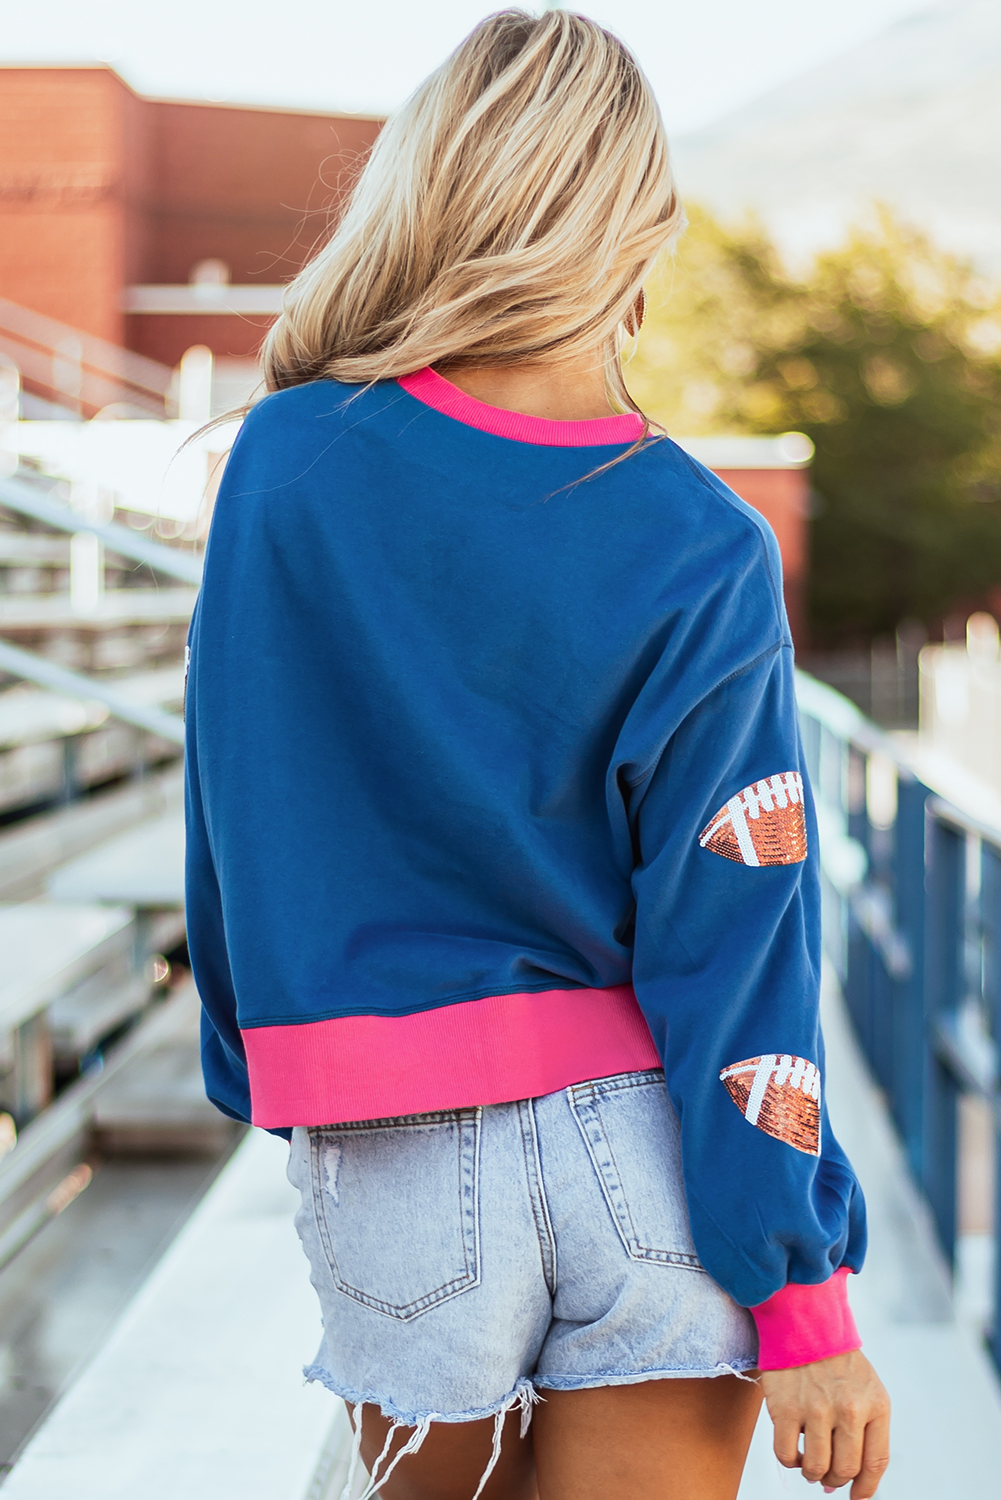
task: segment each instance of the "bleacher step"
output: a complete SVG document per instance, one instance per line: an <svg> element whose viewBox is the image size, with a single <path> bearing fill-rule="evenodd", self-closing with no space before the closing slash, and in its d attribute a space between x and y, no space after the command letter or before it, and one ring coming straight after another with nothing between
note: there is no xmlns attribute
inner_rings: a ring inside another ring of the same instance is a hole
<svg viewBox="0 0 1001 1500"><path fill-rule="evenodd" d="M226 1148L239 1126L221 1114L205 1097L200 1061L200 1004L193 984L188 985L172 1007L169 1025L162 1027L155 1043L144 1051L140 1065L121 1070L96 1099L93 1121L93 1142L99 1151L114 1155L214 1154Z"/></svg>
<svg viewBox="0 0 1001 1500"><path fill-rule="evenodd" d="M322 1459L326 1480L339 1455L328 1448L336 1400L318 1385L305 1386L300 1372L320 1342L319 1310L292 1222L297 1196L283 1175L288 1150L283 1141L255 1131L245 1141L122 1318L100 1352L36 1434L5 1483L5 1500L235 1500L328 1500L314 1485Z"/></svg>

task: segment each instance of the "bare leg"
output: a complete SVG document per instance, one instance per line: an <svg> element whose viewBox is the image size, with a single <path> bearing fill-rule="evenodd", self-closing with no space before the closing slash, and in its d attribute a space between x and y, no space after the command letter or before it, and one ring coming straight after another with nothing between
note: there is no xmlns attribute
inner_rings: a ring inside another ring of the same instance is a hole
<svg viewBox="0 0 1001 1500"><path fill-rule="evenodd" d="M546 1392L544 1401L534 1409L532 1429L524 1442L518 1438L518 1413L508 1415L500 1460L484 1490L482 1500L604 1500L617 1493L633 1500L735 1500L761 1400L757 1386L733 1377L673 1379L571 1392ZM380 1492L386 1500L472 1500L491 1453L493 1420L458 1424L434 1423L420 1451L404 1459ZM368 1468L379 1458L390 1425L375 1408L364 1408L362 1455ZM390 1450L396 1453L411 1431L403 1428Z"/></svg>
<svg viewBox="0 0 1001 1500"><path fill-rule="evenodd" d="M384 1500L472 1500L491 1457L494 1433L494 1418L460 1423L433 1423L419 1451L402 1459L387 1483L378 1490ZM519 1438L520 1410L507 1413L500 1458L481 1495L481 1500L537 1500L533 1461L531 1428L524 1441ZM382 1451L391 1424L375 1406L365 1406L363 1414L361 1456L369 1472ZM394 1438L389 1455L380 1469L384 1472L392 1457L412 1434L413 1428L401 1428Z"/></svg>
<svg viewBox="0 0 1001 1500"><path fill-rule="evenodd" d="M628 1496L630 1500L735 1500L762 1398L756 1384L730 1376L701 1379L671 1379L569 1392L546 1392L546 1401L535 1409L535 1453L540 1500L607 1500L610 1495Z"/></svg>

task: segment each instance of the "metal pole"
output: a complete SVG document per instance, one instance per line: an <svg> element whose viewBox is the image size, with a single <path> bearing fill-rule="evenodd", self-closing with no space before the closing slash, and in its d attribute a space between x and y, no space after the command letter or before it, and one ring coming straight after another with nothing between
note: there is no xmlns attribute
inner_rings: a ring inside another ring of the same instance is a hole
<svg viewBox="0 0 1001 1500"><path fill-rule="evenodd" d="M952 1073L938 1054L935 1039L938 1024L954 1022L962 997L965 917L964 834L930 814L926 833L927 865L927 932L925 997L923 1146L920 1178L930 1205L944 1252L952 1265L955 1256L958 1125L958 1086Z"/></svg>
<svg viewBox="0 0 1001 1500"><path fill-rule="evenodd" d="M995 1047L1001 1043L1001 850L985 841L981 844L981 916L983 935L983 994ZM995 1173L993 1234L995 1247L993 1313L988 1343L995 1362L1001 1372L1001 1254L998 1249L1001 1238L1001 1112L995 1095L994 1121Z"/></svg>
<svg viewBox="0 0 1001 1500"><path fill-rule="evenodd" d="M100 539L108 550L149 566L158 572L195 586L201 584L202 562L200 557L149 540L116 523L91 522L79 513L54 502L45 491L17 478L0 479L0 505L43 522L56 529L72 533L88 532Z"/></svg>
<svg viewBox="0 0 1001 1500"><path fill-rule="evenodd" d="M928 788L903 774L898 779L897 816L894 831L893 868L896 926L907 942L911 960L911 972L895 986L893 1089L894 1112L911 1168L918 1181L922 1176L923 1146L926 1031L924 1008L925 978L926 882L925 859L926 808Z"/></svg>
<svg viewBox="0 0 1001 1500"><path fill-rule="evenodd" d="M873 1004L873 965L878 961L852 907L847 903L845 998L859 1041L870 1067L875 1069L875 1050ZM872 855L872 842L866 802L866 754L856 746L849 744L847 769L848 797L848 833L864 848L868 861Z"/></svg>
<svg viewBox="0 0 1001 1500"><path fill-rule="evenodd" d="M91 678L58 665L4 641L0 641L0 669L54 691L78 699L103 703L115 717L177 744L184 745L184 723L180 717L152 705L143 704L118 690L109 682Z"/></svg>

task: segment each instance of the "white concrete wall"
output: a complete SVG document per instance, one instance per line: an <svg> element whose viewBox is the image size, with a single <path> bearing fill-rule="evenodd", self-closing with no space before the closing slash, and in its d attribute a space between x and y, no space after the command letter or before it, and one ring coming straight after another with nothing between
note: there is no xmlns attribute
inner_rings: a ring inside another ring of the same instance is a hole
<svg viewBox="0 0 1001 1500"><path fill-rule="evenodd" d="M997 625L989 615L971 615L966 641L925 647L920 656L920 720L922 741L939 754L948 757L1001 794L1001 657L999 653Z"/></svg>

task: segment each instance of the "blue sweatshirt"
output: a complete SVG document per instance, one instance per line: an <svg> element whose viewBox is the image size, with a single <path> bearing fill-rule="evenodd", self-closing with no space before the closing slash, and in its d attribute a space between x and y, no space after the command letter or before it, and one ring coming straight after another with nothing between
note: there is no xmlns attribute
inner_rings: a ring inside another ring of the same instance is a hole
<svg viewBox="0 0 1001 1500"><path fill-rule="evenodd" d="M428 371L365 389L318 381L267 397L247 418L224 473L190 637L187 774L189 948L204 1007L203 1053L207 1092L225 1113L275 1129L489 1103L548 1092L585 1079L660 1064L681 1123L684 1176L694 1240L704 1267L742 1305L760 1305L788 1283L826 1284L839 1267L860 1268L865 1236L862 1194L827 1121L818 1008L820 936L816 827L800 742L777 545L764 519L667 438L632 445L640 426L631 415L570 424L520 417L481 405Z"/></svg>

